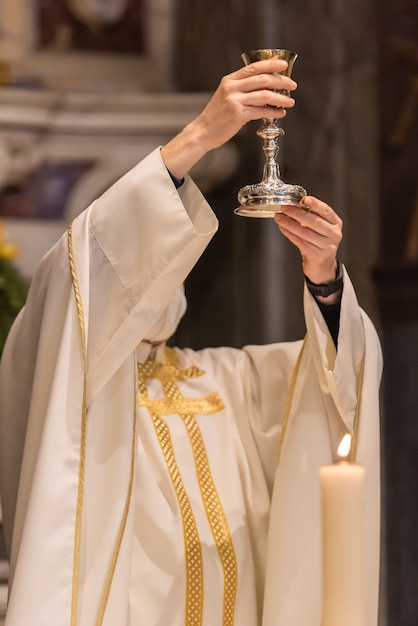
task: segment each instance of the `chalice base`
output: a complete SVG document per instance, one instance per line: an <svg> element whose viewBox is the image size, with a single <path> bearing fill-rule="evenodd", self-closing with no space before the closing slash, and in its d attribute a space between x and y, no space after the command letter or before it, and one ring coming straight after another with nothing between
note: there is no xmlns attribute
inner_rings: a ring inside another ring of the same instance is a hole
<svg viewBox="0 0 418 626"><path fill-rule="evenodd" d="M241 205L233 211L236 214L248 217L272 217L277 213L281 211L280 207L283 205L292 205L299 206L302 198L308 194L305 189L298 185L286 184L281 181L272 183L264 182L246 186L241 189L238 194L238 199Z"/></svg>

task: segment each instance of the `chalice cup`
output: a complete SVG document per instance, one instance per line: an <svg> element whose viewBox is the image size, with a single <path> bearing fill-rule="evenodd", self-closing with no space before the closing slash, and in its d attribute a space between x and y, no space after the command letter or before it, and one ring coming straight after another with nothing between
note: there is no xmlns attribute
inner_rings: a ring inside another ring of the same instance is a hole
<svg viewBox="0 0 418 626"><path fill-rule="evenodd" d="M259 183L248 185L240 189L238 195L240 206L233 211L239 215L250 217L273 217L275 213L280 212L281 205L299 205L301 200L307 193L305 189L299 185L287 184L281 180L277 157L279 149L278 142L279 137L284 135L284 130L277 125L278 120L273 118L264 118L262 126L257 130L257 135L264 139L263 148L265 159L262 179ZM288 67L281 74L291 77L294 63L298 55L294 52L282 49L259 49L241 54L241 58L246 65L258 61L276 57L287 61ZM287 89L281 92L289 95Z"/></svg>

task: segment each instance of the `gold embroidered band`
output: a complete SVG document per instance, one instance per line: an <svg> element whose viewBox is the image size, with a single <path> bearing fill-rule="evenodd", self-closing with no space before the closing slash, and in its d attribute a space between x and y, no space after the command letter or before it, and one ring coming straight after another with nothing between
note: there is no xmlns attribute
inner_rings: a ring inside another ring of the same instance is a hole
<svg viewBox="0 0 418 626"><path fill-rule="evenodd" d="M177 466L167 425L162 419L163 415L178 414L186 427L194 455L196 469L203 502L222 566L224 579L223 626L233 626L234 620L237 585L237 564L228 522L213 480L203 439L199 426L195 417L196 413L209 415L222 410L224 406L220 397L216 392L202 398L184 398L177 384L180 381L198 377L205 373L193 366L180 371L174 350L166 349L166 363L157 363L150 360L138 365L139 395L139 405L147 408L152 418L177 496L183 520L184 537L186 556L186 578L187 582L186 599L186 626L198 626L202 624L203 606L203 567L198 532L190 504ZM161 400L150 400L148 396L146 380L150 378L158 379L161 383L166 398ZM196 541L199 547L197 551Z"/></svg>

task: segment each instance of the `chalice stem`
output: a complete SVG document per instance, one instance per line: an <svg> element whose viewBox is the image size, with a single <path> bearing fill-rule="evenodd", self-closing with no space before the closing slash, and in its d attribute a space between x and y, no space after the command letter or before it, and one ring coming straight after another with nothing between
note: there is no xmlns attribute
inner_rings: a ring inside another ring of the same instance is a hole
<svg viewBox="0 0 418 626"><path fill-rule="evenodd" d="M278 140L279 137L284 134L284 131L276 125L276 120L264 119L263 122L263 126L257 131L257 135L263 138L263 150L265 157L265 162L263 172L262 182L281 183L279 167L277 157L279 149Z"/></svg>

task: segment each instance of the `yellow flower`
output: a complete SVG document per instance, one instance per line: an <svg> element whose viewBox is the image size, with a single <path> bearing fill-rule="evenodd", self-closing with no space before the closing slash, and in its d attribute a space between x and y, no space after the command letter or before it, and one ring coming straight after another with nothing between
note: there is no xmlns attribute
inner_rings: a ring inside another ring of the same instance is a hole
<svg viewBox="0 0 418 626"><path fill-rule="evenodd" d="M18 257L19 251L17 247L11 243L5 241L4 236L4 226L0 221L0 258L8 260Z"/></svg>

